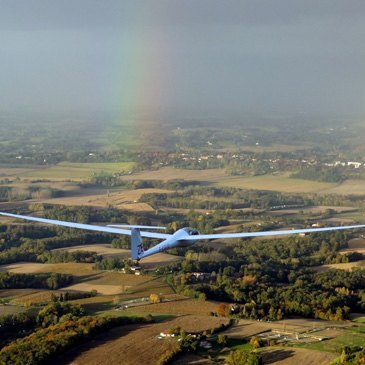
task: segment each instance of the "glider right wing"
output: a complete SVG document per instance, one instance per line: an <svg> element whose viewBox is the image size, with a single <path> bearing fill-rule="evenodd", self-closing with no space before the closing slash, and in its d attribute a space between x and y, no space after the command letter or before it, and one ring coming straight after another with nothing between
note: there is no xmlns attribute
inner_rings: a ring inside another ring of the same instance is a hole
<svg viewBox="0 0 365 365"><path fill-rule="evenodd" d="M248 232L231 233L221 234L203 234L195 235L184 237L184 240L205 240L222 239L235 238L254 237L286 235L305 233L309 233L331 231L340 230L361 228L365 228L365 225L352 225L350 226L336 226L332 227L312 228L302 229L270 231Z"/></svg>

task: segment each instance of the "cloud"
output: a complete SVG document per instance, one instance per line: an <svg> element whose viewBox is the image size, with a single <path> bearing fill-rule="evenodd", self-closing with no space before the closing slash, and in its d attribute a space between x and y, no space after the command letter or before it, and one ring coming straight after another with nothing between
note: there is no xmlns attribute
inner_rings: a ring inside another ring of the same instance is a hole
<svg viewBox="0 0 365 365"><path fill-rule="evenodd" d="M365 0L235 0L56 0L0 0L0 85L0 107L26 105L37 109L51 106L62 108L116 108L120 100L117 88L130 97L132 105L137 108L143 94L152 103L160 93L160 106L180 106L186 110L195 108L248 109L303 110L324 109L333 111L363 109L365 74L364 70Z"/></svg>
<svg viewBox="0 0 365 365"><path fill-rule="evenodd" d="M96 0L55 1L43 0L1 0L0 28L26 30L85 28L107 27L118 28L140 26L185 26L214 24L219 25L273 25L292 24L313 19L328 19L355 20L355 18L364 18L365 12L365 2L361 0L308 0L304 1L282 0L142 0L108 0L104 1Z"/></svg>

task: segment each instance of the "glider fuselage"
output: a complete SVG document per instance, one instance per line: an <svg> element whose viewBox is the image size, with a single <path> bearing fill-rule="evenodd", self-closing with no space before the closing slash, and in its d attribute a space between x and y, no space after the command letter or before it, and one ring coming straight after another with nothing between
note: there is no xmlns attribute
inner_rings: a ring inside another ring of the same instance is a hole
<svg viewBox="0 0 365 365"><path fill-rule="evenodd" d="M178 247L187 247L192 245L196 243L196 240L184 240L185 237L191 237L189 236L199 235L199 233L196 229L185 227L175 232L172 236L153 247L139 254L139 259L170 249Z"/></svg>

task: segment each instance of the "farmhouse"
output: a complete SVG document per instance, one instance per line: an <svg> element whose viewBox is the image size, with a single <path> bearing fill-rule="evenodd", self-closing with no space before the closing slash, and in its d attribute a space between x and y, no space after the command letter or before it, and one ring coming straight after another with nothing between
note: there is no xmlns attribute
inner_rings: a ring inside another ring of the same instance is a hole
<svg viewBox="0 0 365 365"><path fill-rule="evenodd" d="M210 278L211 276L211 274L210 273L198 272L193 272L192 275L193 276L198 280L203 281Z"/></svg>

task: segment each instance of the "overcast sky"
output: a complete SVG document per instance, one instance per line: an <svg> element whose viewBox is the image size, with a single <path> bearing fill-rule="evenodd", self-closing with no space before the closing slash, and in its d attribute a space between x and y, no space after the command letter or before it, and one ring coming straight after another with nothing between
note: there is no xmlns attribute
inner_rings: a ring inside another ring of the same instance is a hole
<svg viewBox="0 0 365 365"><path fill-rule="evenodd" d="M0 0L0 108L5 111L20 110L44 111L125 110L143 108L177 109L182 112L208 113L231 111L240 113L253 112L344 114L365 115L365 0L238 0L118 0Z"/></svg>

